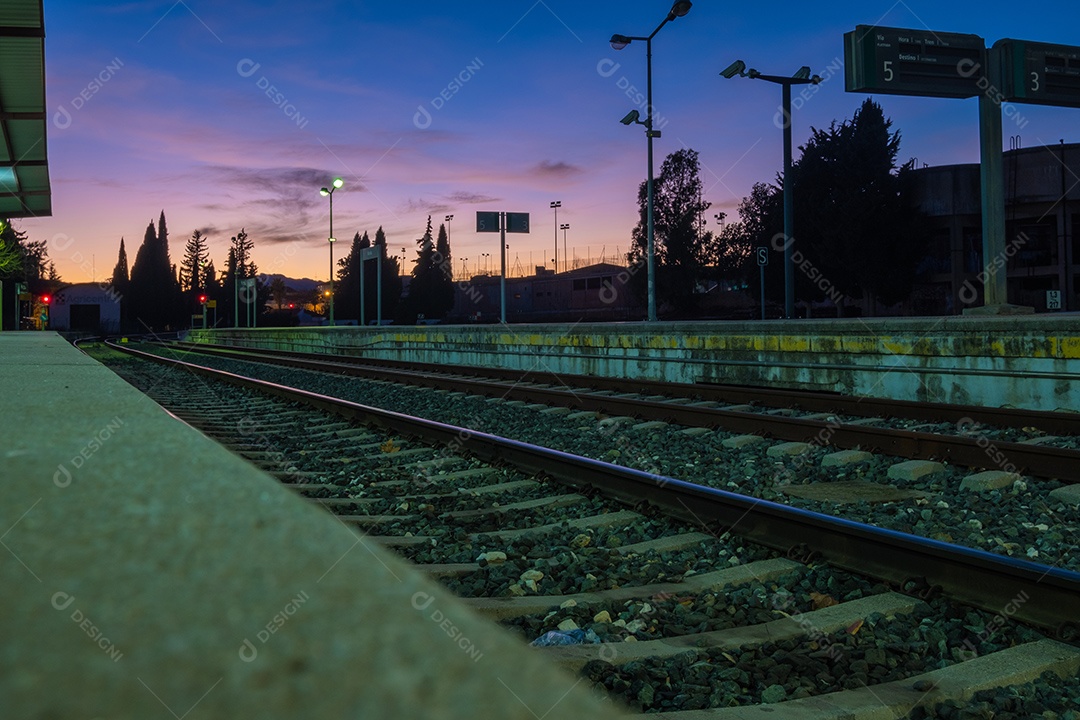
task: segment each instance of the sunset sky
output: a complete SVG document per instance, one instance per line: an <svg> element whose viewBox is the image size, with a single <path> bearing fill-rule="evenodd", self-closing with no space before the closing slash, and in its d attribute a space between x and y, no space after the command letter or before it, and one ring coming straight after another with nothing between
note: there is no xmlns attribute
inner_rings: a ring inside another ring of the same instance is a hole
<svg viewBox="0 0 1080 720"><path fill-rule="evenodd" d="M410 260L429 213L437 225L450 213L455 271L498 249L492 235L474 232L476 210L530 212L532 233L508 236L510 265L550 264L554 234L552 200L559 200L571 256L626 251L636 218L636 189L647 173L644 129L618 124L645 91L645 43L612 51L611 34L648 35L672 7L668 0L418 2L141 0L111 3L82 0L45 0L48 136L54 217L17 221L33 240L46 240L61 277L71 283L109 276L123 235L132 263L148 222L166 211L172 261L180 263L186 238L197 228L209 236L212 258L222 269L229 237L244 227L254 241L259 270L324 280L328 273L329 203L317 190L339 175L346 185L334 194L334 233L341 241L383 225L394 255L407 246ZM772 181L782 162L782 132L772 123L780 101L780 87L748 78L721 79L719 72L737 58L767 74L788 75L807 64L826 81L795 103L794 142L803 143L812 128L850 117L865 96L844 91L842 34L861 23L979 34L990 44L1003 37L1080 45L1080 10L1074 0L1050 0L1026 6L1008 2L870 1L740 3L697 0L689 14L666 25L653 42L654 100L663 137L655 141L657 172L665 155L688 146L700 152L709 211L730 214L755 181ZM878 96L902 136L901 157L933 165L978 161L977 101ZM1004 125L1006 139L1019 133L1023 146L1080 141L1080 111L1026 105Z"/></svg>

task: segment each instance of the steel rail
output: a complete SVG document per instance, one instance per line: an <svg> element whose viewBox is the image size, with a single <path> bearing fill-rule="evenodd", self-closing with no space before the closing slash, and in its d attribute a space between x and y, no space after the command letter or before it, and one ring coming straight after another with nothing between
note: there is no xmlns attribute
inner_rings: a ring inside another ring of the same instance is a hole
<svg viewBox="0 0 1080 720"><path fill-rule="evenodd" d="M835 420L784 417L758 413L595 394L569 389L549 388L517 383L509 385L500 381L452 377L445 374L370 367L336 360L274 356L277 351L251 352L242 350L194 346L193 351L245 360L244 355L272 364L338 374L381 379L446 390L463 390L485 396L565 406L573 409L671 422L690 427L721 428L730 432L767 435L780 440L847 449L861 449L912 459L942 460L969 467L996 469L1066 482L1080 482L1080 451L1039 445L991 440L985 436L971 437L841 423Z"/></svg>
<svg viewBox="0 0 1080 720"><path fill-rule="evenodd" d="M1055 568L871 526L606 463L468 429L368 406L160 356L107 342L110 348L155 362L181 367L203 375L322 409L360 422L464 451L488 463L506 463L528 473L540 474L583 491L594 490L641 510L651 506L719 534L731 533L805 561L817 557L837 567L875 578L899 589L926 598L940 592L957 601L1054 631L1060 639L1076 640L1078 629L1076 620L1080 606L1080 573Z"/></svg>
<svg viewBox="0 0 1080 720"><path fill-rule="evenodd" d="M453 373L520 383L525 382L620 392L637 392L647 395L665 395L734 404L754 404L769 407L798 409L813 412L909 419L927 422L960 422L972 420L997 427L1025 428L1034 426L1047 433L1080 435L1080 413L1073 413L914 401L864 396L850 396L828 392L704 383L677 383L643 379L629 379L467 366L456 366L449 370L443 365L304 352L196 343L173 343L186 348L196 350L243 352L258 355L327 360L340 363L435 373Z"/></svg>

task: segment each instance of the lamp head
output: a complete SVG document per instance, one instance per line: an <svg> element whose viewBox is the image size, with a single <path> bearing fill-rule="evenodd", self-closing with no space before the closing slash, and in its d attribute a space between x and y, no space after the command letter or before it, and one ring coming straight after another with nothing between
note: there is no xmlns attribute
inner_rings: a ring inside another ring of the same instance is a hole
<svg viewBox="0 0 1080 720"><path fill-rule="evenodd" d="M736 60L720 73L725 79L730 79L737 75L741 75L745 74L746 64L741 60Z"/></svg>
<svg viewBox="0 0 1080 720"><path fill-rule="evenodd" d="M672 20L678 17L683 17L688 13L692 6L692 2L689 0L676 0L671 9L668 16L668 20Z"/></svg>
<svg viewBox="0 0 1080 720"><path fill-rule="evenodd" d="M343 186L343 180L339 177L340 178L335 178L333 182L333 186L335 189L340 188Z"/></svg>
<svg viewBox="0 0 1080 720"><path fill-rule="evenodd" d="M322 187L319 192L322 196L326 196L330 195L330 189L329 191L326 187Z"/></svg>
<svg viewBox="0 0 1080 720"><path fill-rule="evenodd" d="M619 34L613 34L610 41L611 47L616 50L621 50L623 49L632 42L632 38Z"/></svg>
<svg viewBox="0 0 1080 720"><path fill-rule="evenodd" d="M336 242L336 238L334 237L329 237L328 240L331 244L332 243Z"/></svg>
<svg viewBox="0 0 1080 720"><path fill-rule="evenodd" d="M801 80L809 80L811 73L810 66L802 66L793 76L793 78Z"/></svg>
<svg viewBox="0 0 1080 720"><path fill-rule="evenodd" d="M639 121L640 114L638 110L635 109L630 111L625 117L620 120L621 123L628 126L629 125Z"/></svg>
<svg viewBox="0 0 1080 720"><path fill-rule="evenodd" d="M746 76L752 79L758 78L761 74L757 69L751 68L746 72Z"/></svg>

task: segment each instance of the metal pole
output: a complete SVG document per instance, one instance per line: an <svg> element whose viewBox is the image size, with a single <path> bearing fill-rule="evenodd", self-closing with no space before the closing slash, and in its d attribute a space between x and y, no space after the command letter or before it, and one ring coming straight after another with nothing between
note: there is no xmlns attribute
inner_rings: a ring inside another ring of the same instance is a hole
<svg viewBox="0 0 1080 720"><path fill-rule="evenodd" d="M358 325L362 327L365 325L365 262L361 253L358 258L358 268L360 287L360 307Z"/></svg>
<svg viewBox="0 0 1080 720"><path fill-rule="evenodd" d="M652 112L653 107L651 63L652 59L651 44L651 36L647 40L647 118L646 122L648 166L647 193L647 305L648 321L653 322L657 321L655 287L655 259L654 232L653 145Z"/></svg>
<svg viewBox="0 0 1080 720"><path fill-rule="evenodd" d="M239 277L240 269L238 260L234 260L234 274L233 278L234 282L234 328L239 328L239 294L238 290L239 286Z"/></svg>
<svg viewBox="0 0 1080 720"><path fill-rule="evenodd" d="M783 131L784 153L783 199L784 213L784 251L783 255L784 275L785 316L789 319L794 318L794 279L792 253L792 246L794 242L794 203L793 184L791 176L792 164L792 127L791 104L791 85L785 82L782 86L783 92L783 104L784 124Z"/></svg>
<svg viewBox="0 0 1080 720"><path fill-rule="evenodd" d="M979 96L982 206L982 242L984 274L984 307L1007 304L1007 268L998 269L995 263L1005 259L1005 230L1002 114L1000 106L984 93Z"/></svg>
<svg viewBox="0 0 1080 720"><path fill-rule="evenodd" d="M382 311L382 304L381 300L382 292L382 282L381 278L382 272L382 261L383 251L381 248L377 256L377 325L381 327Z"/></svg>
<svg viewBox="0 0 1080 720"><path fill-rule="evenodd" d="M564 229L564 271L571 269L568 262L568 258L566 238L566 229Z"/></svg>
<svg viewBox="0 0 1080 720"><path fill-rule="evenodd" d="M499 213L500 221L500 252L501 264L500 287L500 296L501 320L502 324L506 324L506 256L505 249L506 245L505 241L506 223L505 217L506 213Z"/></svg>
<svg viewBox="0 0 1080 720"><path fill-rule="evenodd" d="M559 205L553 203L552 206L554 210L554 271L556 275L558 272L558 223L557 214ZM565 256L564 258L564 264L565 262Z"/></svg>
<svg viewBox="0 0 1080 720"><path fill-rule="evenodd" d="M760 292L761 316L762 321L766 319L765 290L765 266L759 264Z"/></svg>
<svg viewBox="0 0 1080 720"><path fill-rule="evenodd" d="M329 237L330 251L330 279L329 284L330 296L329 323L330 327L335 325L334 312L334 276L333 253L333 212L332 208L333 204L332 198L334 187L330 186L329 203L330 210L329 217L330 233Z"/></svg>

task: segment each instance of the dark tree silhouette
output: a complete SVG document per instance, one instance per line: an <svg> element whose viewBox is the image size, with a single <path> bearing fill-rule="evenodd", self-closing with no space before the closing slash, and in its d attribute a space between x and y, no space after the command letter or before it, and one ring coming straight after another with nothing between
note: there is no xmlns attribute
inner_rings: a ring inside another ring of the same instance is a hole
<svg viewBox="0 0 1080 720"><path fill-rule="evenodd" d="M176 327L181 313L180 292L173 266L170 262L166 234L164 238L156 232L152 221L146 229L143 242L138 251L130 273L129 294L130 298L129 311L130 318L138 327L158 330ZM166 233L163 211L159 221L160 233Z"/></svg>
<svg viewBox="0 0 1080 720"><path fill-rule="evenodd" d="M666 158L654 183L654 220L657 306L667 303L668 311L678 316L692 315L697 306L696 287L705 276L713 242L712 234L704 229L704 213L711 204L703 199L698 152L688 148L673 153ZM635 290L644 297L647 277L645 268L647 248L647 181L640 184L638 197L639 221L632 234L633 245L628 258L631 264L641 267L633 276Z"/></svg>

